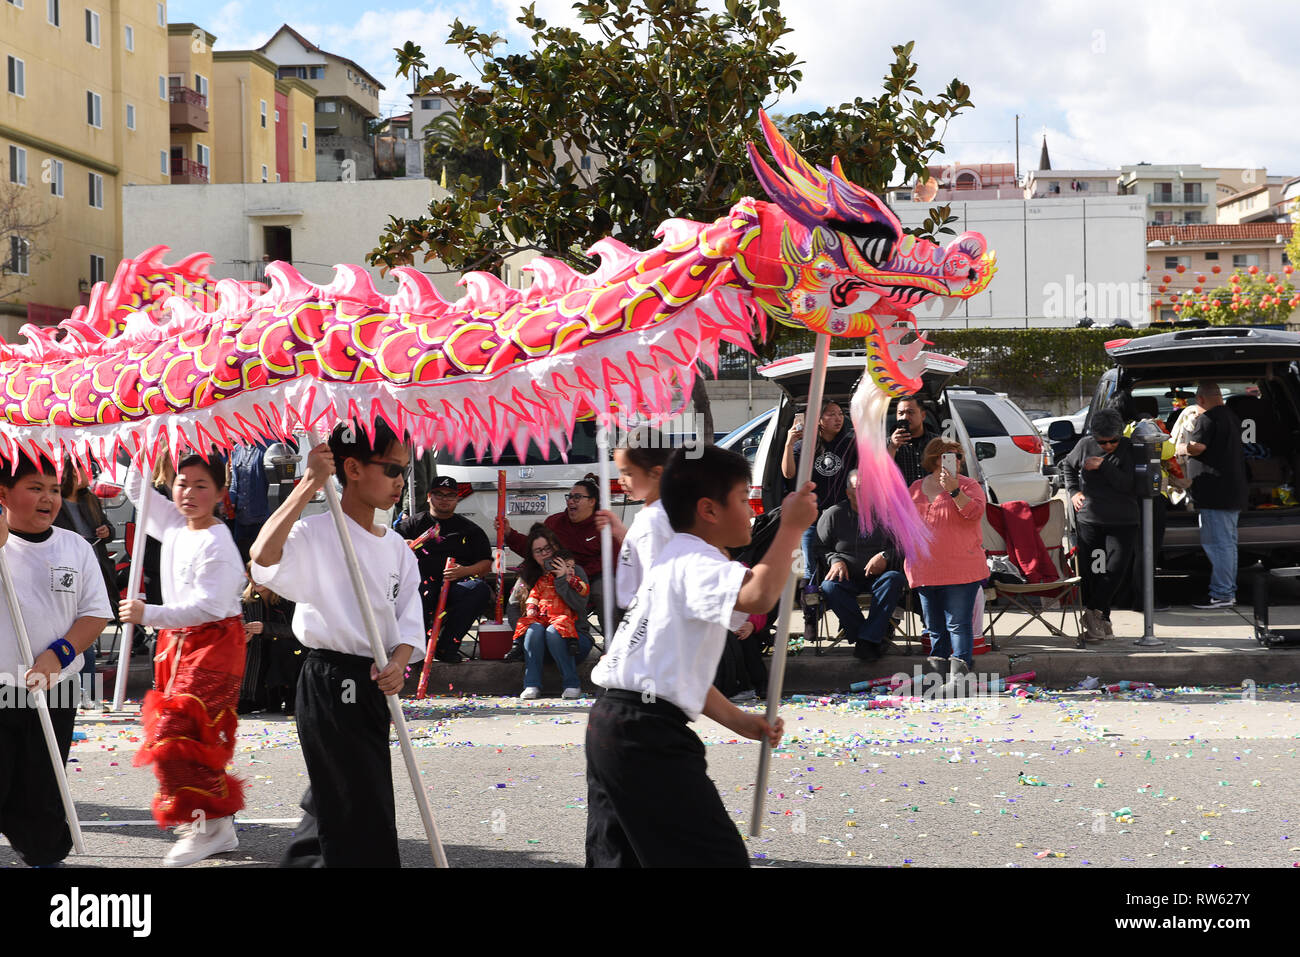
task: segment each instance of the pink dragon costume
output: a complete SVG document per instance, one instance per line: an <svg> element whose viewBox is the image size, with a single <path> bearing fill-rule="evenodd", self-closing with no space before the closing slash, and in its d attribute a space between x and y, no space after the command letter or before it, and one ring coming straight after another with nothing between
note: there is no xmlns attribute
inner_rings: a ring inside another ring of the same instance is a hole
<svg viewBox="0 0 1300 957"><path fill-rule="evenodd" d="M341 264L329 286L314 285L285 263L268 265L269 286L211 277L205 253L166 264L162 246L122 262L109 284L96 284L89 303L55 328L24 327L25 344L0 344L0 454L12 459L19 449L48 458L110 461L121 448L152 463L165 442L170 454L256 440L354 417L366 427L378 416L421 446L498 453L534 441L567 444L577 417L619 409L663 420L690 394L698 360L715 369L721 341L752 351L751 337L765 336L772 322L865 341L868 371L851 408L861 448L859 465L866 523L883 522L907 551L925 547L925 534L885 448L884 411L890 397L917 391L925 359L911 308L933 296L967 299L987 287L996 262L978 233L964 233L943 247L909 235L882 201L846 179L837 158L829 170L806 163L764 115L761 120L775 169L750 145L750 158L771 202L745 198L712 224L674 218L660 225L658 247L638 252L609 237L592 246L600 267L585 275L554 259L535 259L531 287L519 291L480 271L462 277L467 293L455 303L443 300L427 277L413 268L396 267L397 293L382 296L362 267Z"/></svg>

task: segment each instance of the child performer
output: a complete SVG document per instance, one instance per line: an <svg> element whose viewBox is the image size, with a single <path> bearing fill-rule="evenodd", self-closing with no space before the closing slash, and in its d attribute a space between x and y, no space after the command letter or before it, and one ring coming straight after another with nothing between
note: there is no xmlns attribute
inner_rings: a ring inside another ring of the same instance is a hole
<svg viewBox="0 0 1300 957"><path fill-rule="evenodd" d="M305 813L281 866L295 867L400 867L389 746L390 713L384 695L396 695L403 687L407 663L422 660L425 648L418 562L404 540L392 529L374 524L375 509L390 509L400 500L410 451L383 421L378 421L371 441L362 428L339 425L327 442L310 451L306 475L266 523L251 548L253 581L296 603L292 628L307 652L298 683L296 706L299 737L310 781L301 803ZM388 663L381 671L376 666L332 516L326 512L298 521L305 506L334 474L342 486L341 502Z"/></svg>
<svg viewBox="0 0 1300 957"><path fill-rule="evenodd" d="M789 575L791 556L817 512L812 482L785 498L779 526L767 554L751 569L728 559L722 549L743 546L750 540L749 465L739 454L709 446L688 456L683 449L673 452L661 480L662 503L675 534L644 579L606 653L593 671L592 680L608 689L591 710L586 737L588 796L586 859L588 867L699 866L748 866L745 847L708 776L703 743L686 724L703 714L743 736L777 745L783 730L782 720L771 726L762 716L741 711L712 686L728 629L738 628L752 612L766 612L778 599Z"/></svg>
<svg viewBox="0 0 1300 957"><path fill-rule="evenodd" d="M130 598L120 602L121 621L162 629L156 646L154 688L146 695L141 711L146 741L134 760L136 766L153 763L159 787L151 805L159 827L175 826L180 839L164 857L164 866L184 866L239 847L232 815L243 806L243 784L225 770L234 752L238 721L236 707L245 664L245 637L238 596L243 576L240 557L228 527L213 514L224 490L225 470L219 459L193 454L182 459L175 473L171 501L149 486L135 467L128 474L126 491L138 510L145 494L153 496L145 532L160 542L161 605Z"/></svg>
<svg viewBox="0 0 1300 957"><path fill-rule="evenodd" d="M630 499L645 503L627 527L610 510L597 511L596 522L598 527L610 526L614 547L619 549L616 572L615 605L620 610L627 609L640 586L646 572L654 562L663 546L672 538L673 532L660 499L660 484L663 471L672 450L655 434L639 430L634 434L641 440L635 443L625 442L613 452L614 462L619 471L620 483Z"/></svg>
<svg viewBox="0 0 1300 957"><path fill-rule="evenodd" d="M55 735L65 764L71 745L77 703L81 697L74 677L82 666L82 654L99 637L110 615L99 567L90 545L76 533L51 526L61 506L60 484L52 465L20 455L11 467L0 463L0 538L35 659L32 668L23 673L17 628L6 605L0 607L0 829L26 864L35 867L58 866L74 846L36 708L26 700L28 689L45 689Z"/></svg>

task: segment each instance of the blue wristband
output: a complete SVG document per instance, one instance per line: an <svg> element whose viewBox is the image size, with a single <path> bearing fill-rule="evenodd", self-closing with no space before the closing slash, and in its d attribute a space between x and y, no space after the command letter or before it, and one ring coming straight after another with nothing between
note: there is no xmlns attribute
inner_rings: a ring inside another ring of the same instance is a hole
<svg viewBox="0 0 1300 957"><path fill-rule="evenodd" d="M50 645L48 650L54 651L62 667L66 667L77 657L77 653L71 644L65 637L56 641Z"/></svg>

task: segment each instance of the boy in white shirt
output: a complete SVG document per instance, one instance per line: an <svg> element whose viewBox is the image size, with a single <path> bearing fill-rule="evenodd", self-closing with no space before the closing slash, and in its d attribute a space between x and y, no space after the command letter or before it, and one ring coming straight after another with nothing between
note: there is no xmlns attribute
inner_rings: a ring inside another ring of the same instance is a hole
<svg viewBox="0 0 1300 957"><path fill-rule="evenodd" d="M26 863L35 867L59 866L73 845L36 707L26 691L40 687L47 691L50 715L64 763L70 750L79 691L75 675L81 670L82 654L98 638L111 614L97 560L89 544L77 534L51 525L62 503L60 484L51 465L19 456L11 472L9 463L0 462L0 544L7 560L35 659L31 669L22 669L17 630L6 606L0 607L0 830Z"/></svg>
<svg viewBox="0 0 1300 957"><path fill-rule="evenodd" d="M722 549L744 546L750 541L749 465L742 455L710 446L698 451L675 450L660 483L661 502L676 535L661 551L627 610L608 651L593 671L592 680L608 689L592 708L586 735L588 795L587 867L706 866L749 866L745 847L707 773L704 744L686 724L703 714L743 736L777 745L784 727L781 719L771 726L763 716L742 712L712 685L728 630L738 627L750 613L767 613L780 597L803 532L817 517L813 482L785 498L779 528L766 555L751 569L729 559Z"/></svg>
<svg viewBox="0 0 1300 957"><path fill-rule="evenodd" d="M389 509L400 500L410 451L381 420L375 424L373 443L361 428L340 426L308 455L306 475L263 527L251 549L253 581L296 603L292 631L308 651L299 679L296 704L298 732L310 781L301 803L305 814L281 866L298 867L398 867L399 861L389 744L390 715L384 697L401 691L407 664L422 660L425 646L418 563L404 540L391 529L374 525L375 509ZM325 513L298 520L305 506L333 474L343 486L341 501L388 663L381 671L376 667L331 514Z"/></svg>

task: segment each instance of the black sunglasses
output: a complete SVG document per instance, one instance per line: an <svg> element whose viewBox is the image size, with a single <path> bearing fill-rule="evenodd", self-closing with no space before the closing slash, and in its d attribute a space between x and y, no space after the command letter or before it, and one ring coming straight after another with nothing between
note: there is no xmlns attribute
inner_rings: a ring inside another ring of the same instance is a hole
<svg viewBox="0 0 1300 957"><path fill-rule="evenodd" d="M387 478L396 478L403 475L406 470L406 466L401 465L394 463L374 461L365 463L379 467Z"/></svg>
<svg viewBox="0 0 1300 957"><path fill-rule="evenodd" d="M1118 437L1110 439L1103 439L1094 437L1099 445L1106 445L1106 446L1119 444L1120 439Z"/></svg>

